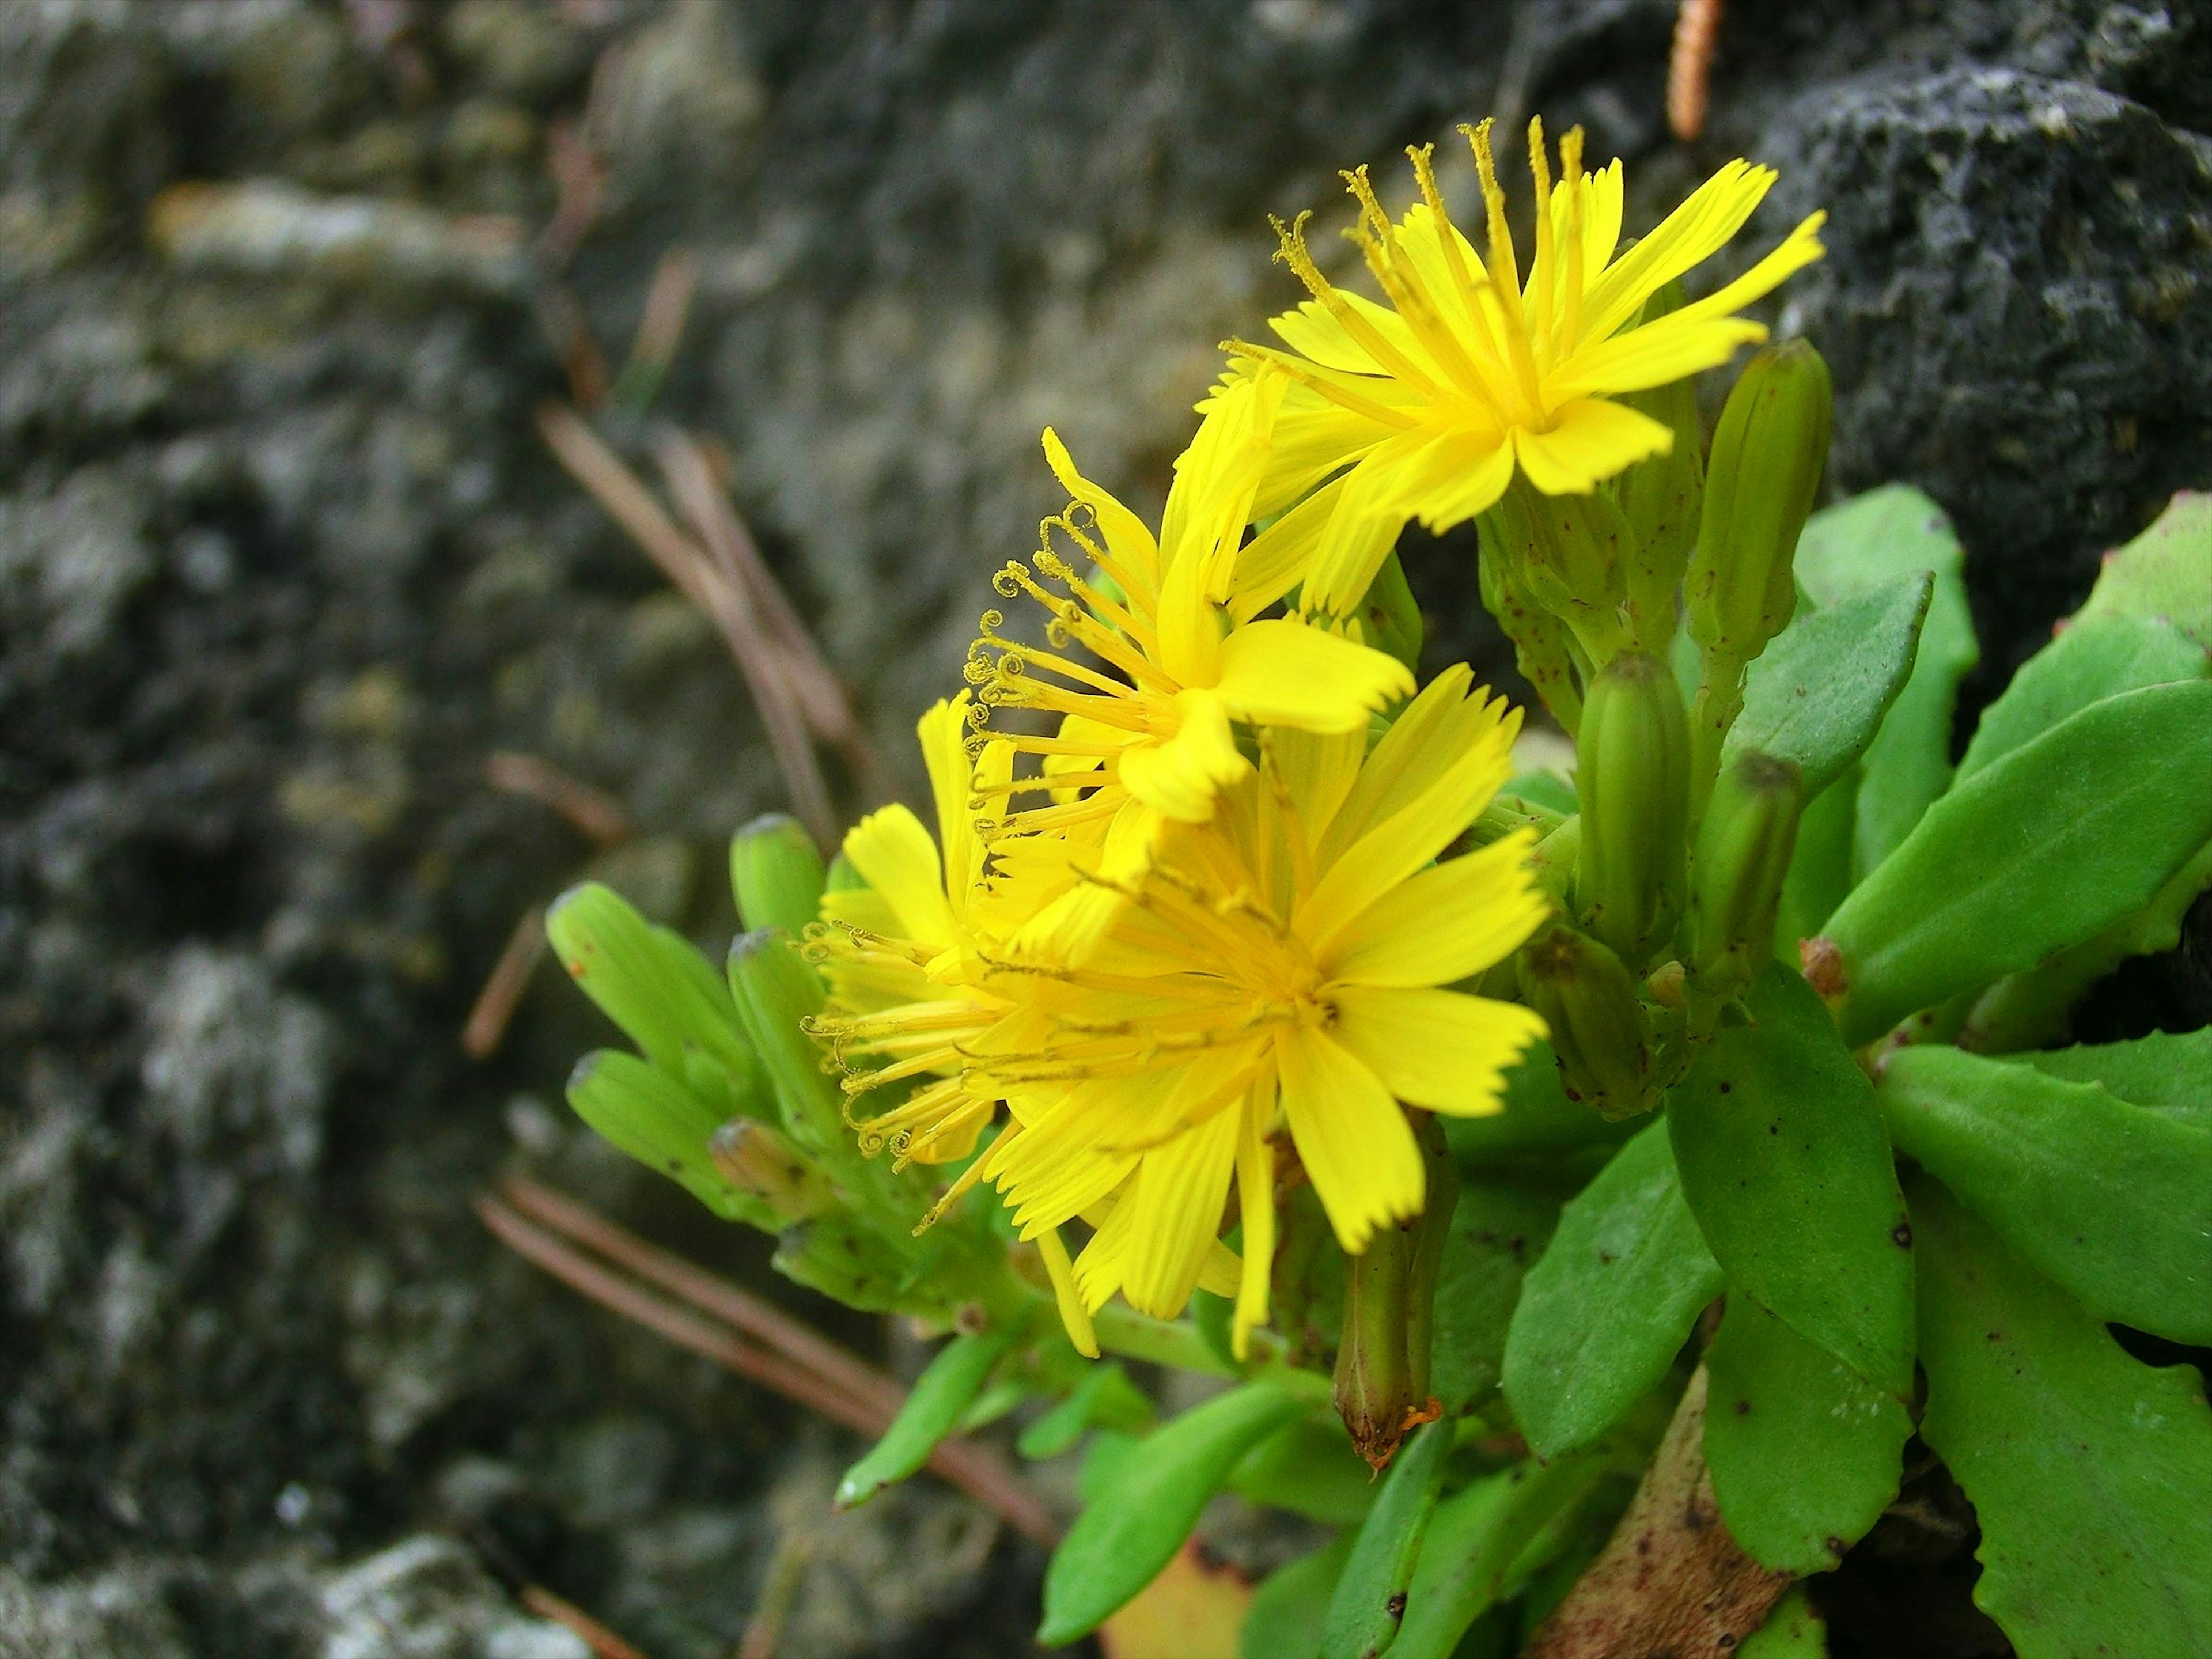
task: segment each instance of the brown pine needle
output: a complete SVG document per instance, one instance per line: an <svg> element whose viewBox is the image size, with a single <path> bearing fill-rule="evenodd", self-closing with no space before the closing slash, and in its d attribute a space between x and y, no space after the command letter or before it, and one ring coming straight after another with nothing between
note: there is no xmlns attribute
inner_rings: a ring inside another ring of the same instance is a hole
<svg viewBox="0 0 2212 1659"><path fill-rule="evenodd" d="M474 1202L480 1218L508 1247L602 1306L872 1438L882 1435L903 1402L906 1393L893 1379L731 1283L653 1247L576 1201L533 1182L511 1182L505 1189L506 1201L483 1194ZM937 1445L928 1468L1027 1537L1049 1547L1060 1539L1059 1523L1018 1474L994 1448L958 1437ZM606 1258L597 1260L579 1245L587 1244Z"/></svg>
<svg viewBox="0 0 2212 1659"><path fill-rule="evenodd" d="M499 1048L532 975L548 948L543 907L532 907L518 921L501 955L480 991L464 1026L460 1042L464 1051L471 1060L487 1060Z"/></svg>
<svg viewBox="0 0 2212 1659"><path fill-rule="evenodd" d="M1681 0L1671 50L1667 93L1667 109L1670 128L1676 138L1686 143L1697 138L1703 131L1708 110L1711 70L1724 0Z"/></svg>
<svg viewBox="0 0 2212 1659"><path fill-rule="evenodd" d="M582 1639L598 1659L647 1659L642 1652L574 1604L536 1584L526 1584L519 1590L517 1599L526 1610L540 1617L561 1624Z"/></svg>
<svg viewBox="0 0 2212 1659"><path fill-rule="evenodd" d="M745 584L734 580L671 518L658 499L574 410L549 403L538 410L538 428L558 459L647 554L672 584L716 622L750 689L790 795L793 811L823 848L839 840L839 828L811 744L805 715L784 666L787 655L770 643Z"/></svg>
<svg viewBox="0 0 2212 1659"><path fill-rule="evenodd" d="M543 757L514 751L496 751L487 759L484 775L491 786L505 792L526 796L553 809L600 848L620 845L634 835L636 828L624 806L611 794L583 782Z"/></svg>

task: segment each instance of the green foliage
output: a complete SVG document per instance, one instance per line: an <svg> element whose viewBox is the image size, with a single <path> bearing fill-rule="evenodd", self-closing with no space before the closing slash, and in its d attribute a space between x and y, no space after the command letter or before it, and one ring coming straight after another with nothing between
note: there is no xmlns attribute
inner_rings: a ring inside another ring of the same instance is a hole
<svg viewBox="0 0 2212 1659"><path fill-rule="evenodd" d="M1722 1290L1723 1276L1682 1196L1665 1123L1648 1127L1622 1150L1583 1193L1565 1206L1548 1249L1527 1275L1502 1357L1504 1390L1531 1449L1549 1459L1593 1444L1620 1423L1666 1376L1698 1312Z"/></svg>
<svg viewBox="0 0 2212 1659"><path fill-rule="evenodd" d="M1956 775L1961 781L2091 705L2110 696L2153 685L2205 678L2212 669L2206 650L2160 617L2106 615L2078 620L2021 666L2002 694L1984 710Z"/></svg>
<svg viewBox="0 0 2212 1659"><path fill-rule="evenodd" d="M1332 1596L1322 1632L1320 1659L1373 1659L1393 1647L1407 1605L1407 1592L1423 1540L1435 1510L1452 1432L1448 1424L1431 1423L1417 1431L1399 1449L1373 1505L1358 1533Z"/></svg>
<svg viewBox="0 0 2212 1659"><path fill-rule="evenodd" d="M1910 677L1935 586L1933 573L1920 570L1844 597L1830 606L1802 615L1780 634L1747 672L1744 706L1723 746L1723 765L1737 754L1754 750L1797 765L1808 798L1820 794L1867 751Z"/></svg>
<svg viewBox="0 0 2212 1659"><path fill-rule="evenodd" d="M1352 1535L1347 1533L1328 1546L1279 1567L1260 1585L1250 1605L1241 1635L1241 1659L1316 1659L1319 1650L1320 1633L1338 1579L1352 1546Z"/></svg>
<svg viewBox="0 0 2212 1659"><path fill-rule="evenodd" d="M1938 1178L2018 1255L2101 1316L2192 1345L2212 1342L2212 1133L2119 1099L2095 1082L2070 1082L2025 1066L2002 1064L1946 1047L1905 1050L1893 1059L1880 1086L1882 1105L1899 1150Z"/></svg>
<svg viewBox="0 0 2212 1659"><path fill-rule="evenodd" d="M1911 1389L1913 1290L1910 1228L1873 1091L1805 981L1776 964L1752 988L1748 1023L1722 1030L1674 1094L1668 1119L1682 1193L1733 1291L1752 1298L1808 1341L1843 1360L1875 1388L1901 1398Z"/></svg>
<svg viewBox="0 0 2212 1659"><path fill-rule="evenodd" d="M2077 624L2107 616L2163 617L2206 650L2212 650L2212 495L2197 491L2177 492L2158 519L2132 542L2108 555L2090 599L2075 617Z"/></svg>
<svg viewBox="0 0 2212 1659"><path fill-rule="evenodd" d="M788 815L771 814L753 820L732 838L729 854L732 890L743 926L749 930L775 927L796 939L816 921L827 874L820 852L805 829Z"/></svg>
<svg viewBox="0 0 2212 1659"><path fill-rule="evenodd" d="M2072 1081L2100 1084L2121 1099L2201 1128L2212 1128L2212 1027L2183 1035L2155 1034L2131 1042L2075 1047L2016 1057L2047 1075Z"/></svg>
<svg viewBox="0 0 2212 1659"><path fill-rule="evenodd" d="M1845 900L1826 929L1839 952L1845 984L1837 1017L1847 1041L1857 1044L1879 1035L1903 1017L2075 945L2144 906L2212 834L2212 790L2178 787L2179 780L2212 776L2212 682L2155 685L2101 700L1988 766L1933 806L1905 843Z"/></svg>
<svg viewBox="0 0 2212 1659"><path fill-rule="evenodd" d="M903 1480L923 1467L939 1443L958 1430L993 1371L1012 1348L1014 1333L1000 1330L957 1336L939 1351L914 1385L899 1413L878 1443L844 1474L835 1493L835 1503L840 1510L863 1504L887 1486Z"/></svg>
<svg viewBox="0 0 2212 1659"><path fill-rule="evenodd" d="M1046 1573L1040 1642L1056 1646L1089 1633L1159 1573L1188 1538L1203 1508L1248 1451L1307 1408L1304 1399L1257 1381L1232 1389L1181 1415L1138 1442L1086 1495L1085 1507L1055 1553Z"/></svg>
<svg viewBox="0 0 2212 1659"><path fill-rule="evenodd" d="M1071 1449L1085 1433L1096 1426L1135 1434L1151 1427L1155 1412L1151 1401L1129 1379L1127 1371L1117 1363L1103 1362L1086 1367L1079 1382L1063 1400L1024 1430L1016 1444L1022 1455L1033 1460L1053 1458Z"/></svg>
<svg viewBox="0 0 2212 1659"><path fill-rule="evenodd" d="M1719 1330L1705 1352L1709 1389L1703 1447L1729 1534L1761 1565L1800 1574L1827 1571L1876 1521L1899 1490L1900 1451L1913 1428L1903 1401L1869 1382L1826 1349L1810 1343L1746 1297L1731 1297Z"/></svg>
<svg viewBox="0 0 2212 1659"><path fill-rule="evenodd" d="M1378 1495L1374 1472L1357 1452L1340 1420L1306 1417L1292 1420L1255 1447L1231 1471L1229 1486L1249 1502L1279 1508L1328 1525L1358 1523L1368 1513Z"/></svg>
<svg viewBox="0 0 2212 1659"><path fill-rule="evenodd" d="M658 1068L627 1053L603 1049L583 1058L572 1073L566 1094L574 1110L599 1134L637 1161L674 1180L722 1218L774 1226L775 1215L756 1199L733 1187L715 1167L708 1152L708 1141L722 1120L691 1091Z"/></svg>
<svg viewBox="0 0 2212 1659"><path fill-rule="evenodd" d="M1775 1607L1765 1623L1736 1649L1736 1659L1828 1659L1825 1623L1802 1586L1793 1588Z"/></svg>
<svg viewBox="0 0 2212 1659"><path fill-rule="evenodd" d="M1950 736L1959 683L1979 659L1963 577L1964 554L1946 516L1934 501L1909 486L1893 485L1867 492L1811 516L1797 544L1796 577L1816 605L1829 607L1850 595L1913 573L1929 572L1936 580L1911 673L1862 763L1863 776L1856 796L1854 878L1875 867L1900 843L1951 781Z"/></svg>
<svg viewBox="0 0 2212 1659"><path fill-rule="evenodd" d="M1449 1414L1486 1401L1500 1383L1507 1333L1528 1266L1541 1257L1560 1217L1560 1200L1554 1192L1504 1182L1462 1183L1436 1291L1431 1386Z"/></svg>
<svg viewBox="0 0 2212 1659"><path fill-rule="evenodd" d="M1932 1182L1916 1182L1910 1197L1924 1249L1920 1328L1929 1396L1921 1430L1974 1504L1981 1531L1976 1601L2002 1625L2022 1659L2073 1659L2086 1654L2185 1655L2212 1650L2212 1423L2201 1382L2187 1367L2151 1368L2130 1358L2093 1316L2023 1263Z"/></svg>

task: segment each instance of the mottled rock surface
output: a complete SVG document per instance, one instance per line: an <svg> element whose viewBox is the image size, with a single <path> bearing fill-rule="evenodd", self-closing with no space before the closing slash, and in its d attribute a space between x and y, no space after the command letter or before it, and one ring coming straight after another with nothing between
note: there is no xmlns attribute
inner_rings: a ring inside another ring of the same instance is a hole
<svg viewBox="0 0 2212 1659"><path fill-rule="evenodd" d="M1035 441L1054 422L1098 477L1155 500L1223 337L1289 300L1265 216L1335 204L1334 168L1393 152L1487 110L1587 124L1595 152L1626 155L1644 213L1738 151L1790 169L1761 235L1815 202L1831 209L1830 258L1796 286L1786 318L1830 354L1839 388L1836 485L1917 481L1959 519L1995 683L2174 485L2212 480L2212 29L2200 8L2064 0L1739 7L1723 33L1709 137L1686 154L1663 136L1664 0L1224 0L1173 6L828 0L21 0L0 7L0 1653L565 1655L561 1632L520 1617L472 1539L605 1617L657 1659L727 1654L847 1443L730 1378L617 1328L492 1247L466 1200L505 1166L524 1162L723 1268L765 1282L763 1255L568 1127L557 1085L593 1027L562 986L540 985L500 1059L472 1066L454 1036L514 916L581 871L590 848L556 819L482 783L490 750L537 752L621 797L645 827L623 878L706 939L727 927L716 842L778 793L760 728L717 641L544 456L530 411L564 391L534 239L557 211L547 159L581 133L604 160L603 201L567 276L617 368L660 253L682 242L702 260L698 303L653 414L720 434L744 507L909 787L905 730L955 671L994 566L1025 550L1053 496ZM822 1655L1020 1652L1039 1564L927 1483L823 1531L787 1628ZM1440 648L1495 660L1458 538L1408 553ZM863 1346L880 1336L793 1293L793 1304Z"/></svg>

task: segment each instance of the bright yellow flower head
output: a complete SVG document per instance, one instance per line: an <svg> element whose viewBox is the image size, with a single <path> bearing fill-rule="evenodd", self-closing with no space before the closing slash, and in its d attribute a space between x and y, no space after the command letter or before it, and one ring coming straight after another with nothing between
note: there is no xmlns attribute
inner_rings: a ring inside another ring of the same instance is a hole
<svg viewBox="0 0 2212 1659"><path fill-rule="evenodd" d="M986 1036L963 1046L980 1085L1007 1098L1013 1119L975 1168L1002 1189L1026 1237L1084 1217L1097 1227L1074 1271L1086 1313L1120 1291L1141 1312L1175 1317L1206 1271L1233 1176L1241 1196L1244 1255L1237 1288L1237 1344L1265 1316L1273 1231L1273 1137L1286 1129L1346 1251L1362 1251L1376 1230L1419 1212L1425 1203L1423 1160L1401 1107L1478 1115L1500 1109L1503 1073L1545 1027L1530 1010L1446 988L1510 955L1547 914L1528 868L1525 834L1438 865L1432 862L1474 819L1507 774L1518 714L1474 693L1463 666L1438 677L1367 755L1364 734L1267 733L1260 768L1223 790L1212 820L1168 826L1146 869L1121 889L1121 905L1102 946L1080 963L1008 967L990 983L1017 1006Z"/></svg>
<svg viewBox="0 0 2212 1659"><path fill-rule="evenodd" d="M1422 198L1394 223L1380 206L1364 168L1345 177L1361 210L1352 235L1389 302L1387 307L1331 285L1311 260L1299 224L1280 229L1282 255L1314 296L1271 325L1291 351L1232 341L1227 349L1252 365L1281 365L1299 382L1279 416L1273 463L1255 506L1259 515L1279 512L1349 465L1349 473L1326 484L1328 522L1313 554L1301 603L1306 611L1346 615L1360 599L1404 524L1415 518L1437 532L1475 517L1500 498L1517 470L1545 494L1580 494L1672 444L1668 428L1611 398L1659 386L1723 362L1741 345L1766 337L1763 325L1733 314L1821 255L1817 212L1743 275L1704 298L1646 322L1638 319L1654 293L1720 251L1741 228L1777 178L1771 169L1731 161L1641 240L1621 252L1622 174L1618 160L1595 175L1582 171L1579 128L1560 144L1561 179L1552 183L1540 121L1531 121L1528 144L1535 198L1535 246L1526 283L1521 277L1486 123L1468 133L1487 210L1487 262L1447 217L1426 147L1409 150Z"/></svg>
<svg viewBox="0 0 2212 1659"><path fill-rule="evenodd" d="M990 611L968 666L981 726L998 708L1039 709L1062 717L1053 736L1008 735L1010 750L1045 757L1044 774L1000 784L1000 798L1052 792L1057 804L1010 813L1001 830L1027 834L1104 823L1133 799L1158 818L1192 823L1209 817L1216 793L1252 772L1233 735L1235 723L1265 724L1329 734L1365 730L1370 713L1413 692L1413 676L1392 657L1294 619L1253 620L1297 580L1298 556L1284 556L1285 535L1243 542L1255 494L1269 459L1273 422L1287 382L1264 373L1216 394L1192 444L1179 459L1158 540L1131 510L1079 473L1054 432L1043 434L1048 458L1074 502L1045 528L1063 532L1108 580L1093 583L1048 546L1034 556L1035 570L1011 562L994 580L1008 599L1025 592L1048 611L1050 649L1037 649L1000 636L1003 616ZM1079 647L1097 665L1065 654Z"/></svg>

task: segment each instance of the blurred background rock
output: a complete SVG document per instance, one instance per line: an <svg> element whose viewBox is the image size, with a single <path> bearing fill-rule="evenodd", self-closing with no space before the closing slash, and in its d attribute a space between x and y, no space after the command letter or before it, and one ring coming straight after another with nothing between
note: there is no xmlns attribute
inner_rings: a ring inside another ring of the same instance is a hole
<svg viewBox="0 0 2212 1659"><path fill-rule="evenodd" d="M1486 112L1587 126L1594 154L1625 155L1642 222L1730 154L1785 168L1761 234L1825 204L1831 248L1782 318L1829 354L1839 395L1832 489L1910 478L1952 511L1967 543L1990 689L2086 591L2098 556L2212 465L2212 21L2202 6L2076 0L1876 0L1740 9L1723 27L1707 136L1686 151L1664 132L1668 0L1209 0L1152 6L987 0L3 0L0 49L0 1654L578 1656L576 1638L520 1613L467 1538L593 1610L658 1659L729 1653L782 1542L805 1530L781 1653L995 1656L1025 1651L1039 1560L929 1481L831 1525L822 1499L849 1443L778 1401L613 1322L497 1250L466 1200L520 1159L722 1269L764 1282L764 1252L598 1148L559 1102L568 1059L602 1036L565 986L539 984L499 1057L469 1062L455 1035L518 914L575 877L591 848L544 808L486 787L489 752L535 753L619 798L646 832L617 856L663 915L726 934L719 842L780 793L762 732L718 639L551 463L530 422L537 402L565 394L555 268L600 339L628 339L665 252L696 253L697 297L655 410L726 444L737 497L908 789L912 717L954 677L989 576L1057 502L1036 438L1052 422L1099 479L1155 502L1225 336L1291 301L1266 216L1335 204L1334 168L1366 159L1400 200L1396 149ZM1463 538L1408 550L1437 651L1498 669ZM809 1317L875 1351L881 1334L792 1293Z"/></svg>

